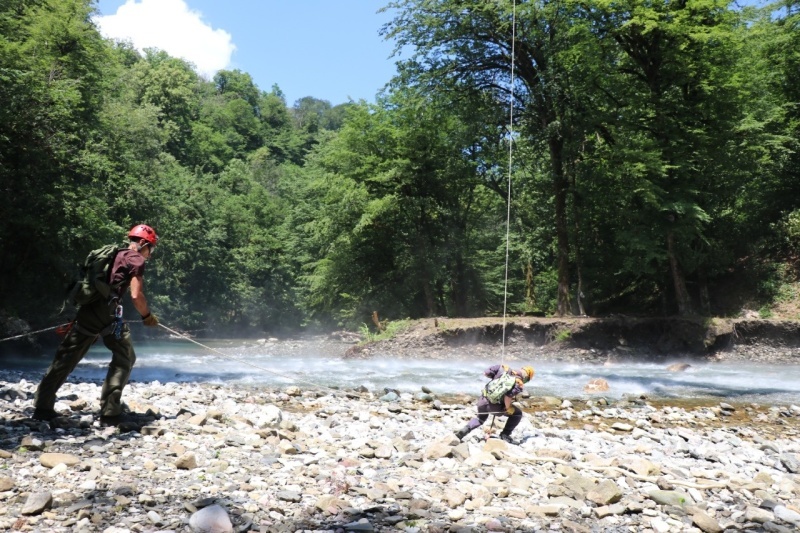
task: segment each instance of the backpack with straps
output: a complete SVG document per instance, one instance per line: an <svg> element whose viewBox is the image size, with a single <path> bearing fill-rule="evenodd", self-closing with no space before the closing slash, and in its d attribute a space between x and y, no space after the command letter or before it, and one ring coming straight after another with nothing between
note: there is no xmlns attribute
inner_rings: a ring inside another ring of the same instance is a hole
<svg viewBox="0 0 800 533"><path fill-rule="evenodd" d="M516 382L516 376L510 371L506 371L505 373L486 384L483 391L484 396L492 403L500 403L505 395L512 389Z"/></svg>
<svg viewBox="0 0 800 533"><path fill-rule="evenodd" d="M85 305L101 299L107 300L111 295L112 289L116 288L109 284L110 272L116 256L120 249L118 245L106 245L89 253L84 263L80 268L79 278L71 285L68 291L67 300L75 306Z"/></svg>

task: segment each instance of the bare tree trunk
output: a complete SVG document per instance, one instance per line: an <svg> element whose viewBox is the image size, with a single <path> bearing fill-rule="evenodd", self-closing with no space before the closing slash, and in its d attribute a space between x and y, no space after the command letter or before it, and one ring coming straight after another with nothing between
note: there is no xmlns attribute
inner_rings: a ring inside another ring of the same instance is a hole
<svg viewBox="0 0 800 533"><path fill-rule="evenodd" d="M420 262L419 267L419 282L422 288L425 300L426 311L429 318L437 315L437 308L434 289L432 285L433 284L428 265L424 258L428 256L427 251L427 243L424 237L420 235L417 238L417 245L421 253L419 257L423 258Z"/></svg>
<svg viewBox="0 0 800 533"><path fill-rule="evenodd" d="M555 219L557 243L557 270L558 279L557 312L558 316L571 315L569 304L569 253L570 255L567 215L567 202L568 180L564 177L563 160L563 142L558 138L549 140L552 169L554 176L553 182L554 186L555 214Z"/></svg>
<svg viewBox="0 0 800 533"><path fill-rule="evenodd" d="M580 242L580 237L581 203L578 198L576 180L577 171L573 164L570 169L573 213L574 227L574 238L575 262L577 282L576 293L576 298L579 316L587 316L583 304L582 266L582 260ZM581 149L581 156L583 153L583 146Z"/></svg>
<svg viewBox="0 0 800 533"><path fill-rule="evenodd" d="M454 284L453 300L456 316L464 317L469 315L467 302L466 279L464 263L460 253L459 252L455 265L455 272L453 272Z"/></svg>
<svg viewBox="0 0 800 533"><path fill-rule="evenodd" d="M427 316L432 317L437 315L437 308L433 290L432 289L431 284L427 279L423 284L423 289L425 297L427 309Z"/></svg>
<svg viewBox="0 0 800 533"><path fill-rule="evenodd" d="M679 315L687 315L691 313L691 300L687 290L685 280L675 249L674 235L671 229L667 234L667 243L671 274L674 286L676 302Z"/></svg>
<svg viewBox="0 0 800 533"><path fill-rule="evenodd" d="M700 307L701 311L707 316L711 316L711 306L706 269L703 267L699 267L698 272Z"/></svg>
<svg viewBox="0 0 800 533"><path fill-rule="evenodd" d="M578 312L580 316L586 316L586 313L583 304L582 278L581 263L581 259L579 246L576 243L576 270L577 280L576 297L578 308ZM577 221L576 223L576 233L577 231Z"/></svg>
<svg viewBox="0 0 800 533"><path fill-rule="evenodd" d="M536 298L533 277L533 267L530 259L527 263L525 272L526 286L526 305L531 309L536 308Z"/></svg>

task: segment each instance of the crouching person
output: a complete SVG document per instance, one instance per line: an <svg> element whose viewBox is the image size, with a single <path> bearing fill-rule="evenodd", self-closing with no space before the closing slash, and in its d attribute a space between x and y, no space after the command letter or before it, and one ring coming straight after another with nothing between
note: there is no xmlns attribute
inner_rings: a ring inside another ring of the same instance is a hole
<svg viewBox="0 0 800 533"><path fill-rule="evenodd" d="M518 370L514 370L505 365L495 365L488 368L483 374L491 380L483 389L481 397L477 403L477 415L469 421L469 423L454 434L461 440L473 430L482 425L490 414L497 416L506 416L507 420L499 436L503 440L510 443L515 443L510 435L522 420L522 411L517 407L513 405L517 395L523 391L524 384L530 381L535 373L533 367L526 366Z"/></svg>

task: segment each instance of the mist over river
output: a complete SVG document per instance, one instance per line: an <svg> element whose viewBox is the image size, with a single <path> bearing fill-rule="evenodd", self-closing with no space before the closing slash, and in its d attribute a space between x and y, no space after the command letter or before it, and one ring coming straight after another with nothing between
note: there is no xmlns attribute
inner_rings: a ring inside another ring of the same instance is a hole
<svg viewBox="0 0 800 533"><path fill-rule="evenodd" d="M438 394L478 394L485 381L481 372L488 366L500 362L502 355L499 349L495 359L487 359L485 351L477 355L464 348L460 360L412 359L388 355L351 359L340 357L348 345L331 346L321 342L300 340L257 343L251 340L202 340L203 347L183 339L170 339L161 341L135 341L137 360L131 378L131 382L186 382L233 383L270 388L296 385L302 388L336 388L351 389L363 386L380 394L385 387L407 392L418 392L423 386ZM720 362L675 359L664 363L642 363L620 362L608 366L538 360L526 361L536 368L536 376L527 388L534 397L548 395L572 399L588 398L582 388L592 378L605 378L611 389L602 395L608 398L620 398L626 395L645 395L652 399L713 398L723 401L800 405L800 365L767 364L742 361ZM111 353L98 341L71 375L70 380L103 381ZM40 376L52 360L52 352L37 356L4 356L1 361L7 370L24 370L32 376ZM688 362L691 366L681 373L666 368L672 362ZM512 366L522 366L522 361L507 361Z"/></svg>

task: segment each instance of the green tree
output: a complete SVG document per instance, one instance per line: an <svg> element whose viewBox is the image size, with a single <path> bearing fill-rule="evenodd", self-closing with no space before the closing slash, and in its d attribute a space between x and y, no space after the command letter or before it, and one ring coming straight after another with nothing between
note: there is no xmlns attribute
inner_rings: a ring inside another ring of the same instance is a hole
<svg viewBox="0 0 800 533"><path fill-rule="evenodd" d="M0 4L0 183L5 199L0 208L0 300L8 311L19 315L36 309L38 319L46 319L41 310L57 309L52 294L58 294L65 263L60 257L61 251L106 233L110 225L105 222L105 205L79 192L90 180L77 161L97 120L97 110L102 97L105 65L109 58L104 42L90 21L92 11L91 2L76 0L42 1L9 0Z"/></svg>
<svg viewBox="0 0 800 533"><path fill-rule="evenodd" d="M255 116L260 116L260 108L259 104L260 92L249 74L241 71L237 69L232 71L226 70L221 70L216 73L213 79L218 94L227 95L244 100L250 105Z"/></svg>
<svg viewBox="0 0 800 533"><path fill-rule="evenodd" d="M598 2L585 15L597 23L595 30L607 46L612 44L621 52L611 74L615 82L613 97L605 101L618 112L616 122L606 124L619 148L627 151L625 167L630 171L630 189L633 193L623 205L627 214L617 242L631 259L627 271L660 272L665 266L670 275L673 300L678 314L690 314L696 310L687 287L687 274L693 274L702 294L706 293L704 272L711 265L709 257L714 245L708 228L714 214L728 210L742 174L737 171L735 156L738 141L734 134L740 118L738 92L730 76L737 54L737 16L726 9L725 2L710 0L670 3L645 3L636 0L622 3Z"/></svg>
<svg viewBox="0 0 800 533"><path fill-rule="evenodd" d="M297 248L303 251L298 258L307 273L301 278L305 303L314 314L332 313L337 319L350 324L378 309L382 316L429 316L441 313L465 316L482 313L488 304L496 307L503 295L490 294L480 262L488 242L491 251L497 251L502 229L486 220L486 208L498 205L498 198L484 187L485 169L496 166L477 146L486 136L495 136L494 145L501 134L496 125L474 120L476 110L484 103L478 98L457 105L410 89L393 93L379 106L358 105L352 108L341 130L320 145L305 168L306 183L298 192L291 223L299 232ZM502 253L494 257L495 265L502 265ZM489 232L494 238L483 237Z"/></svg>
<svg viewBox="0 0 800 533"><path fill-rule="evenodd" d="M770 224L799 207L800 187L800 111L797 104L800 100L800 50L800 10L796 2L777 2L754 12L737 75L742 81L746 115L739 129L752 140L747 144L740 163L751 171L752 179L745 184L744 193L739 195L738 214L741 218L738 225L755 232L738 236L743 243L763 242L775 234Z"/></svg>
<svg viewBox="0 0 800 533"><path fill-rule="evenodd" d="M138 103L153 105L159 109L160 124L167 136L166 149L179 161L188 162L188 145L192 135L192 125L197 120L201 82L194 70L192 65L183 60L171 57L164 51L149 48L145 52L145 61L137 62L133 67L135 74L133 81L138 98Z"/></svg>
<svg viewBox="0 0 800 533"><path fill-rule="evenodd" d="M442 89L446 80L456 79L458 83L446 86L457 91L481 90L490 94L500 107L508 109L513 99L519 123L518 130L528 143L547 153L548 167L541 170L547 174L553 202L553 229L555 234L558 281L557 314L570 313L569 304L571 254L568 219L568 199L570 180L567 153L576 133L569 123L572 100L570 86L575 80L561 62L561 55L569 51L581 36L570 31L576 7L570 3L542 1L522 3L518 6L506 2L404 0L392 3L386 8L396 11L395 18L384 29L385 36L396 39L398 49L409 46L416 50L412 58L401 63L401 75L395 83L427 86L433 91ZM512 87L512 56L516 76Z"/></svg>

